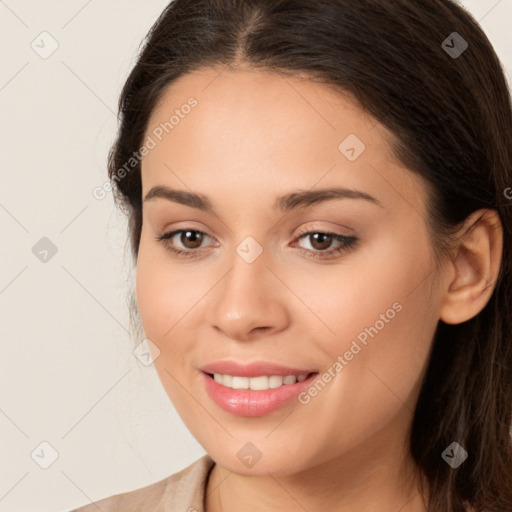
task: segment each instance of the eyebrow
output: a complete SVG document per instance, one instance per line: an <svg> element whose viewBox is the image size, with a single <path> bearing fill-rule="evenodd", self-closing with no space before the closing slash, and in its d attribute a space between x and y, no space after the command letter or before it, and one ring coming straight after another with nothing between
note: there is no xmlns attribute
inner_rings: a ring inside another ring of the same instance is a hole
<svg viewBox="0 0 512 512"><path fill-rule="evenodd" d="M339 187L313 190L300 190L277 197L272 209L276 212L287 212L301 208L305 208L325 201L345 199L362 199L384 208L384 205L376 198L360 190ZM207 212L214 212L213 207L211 202L206 196L187 191L174 189L161 185L152 188L147 194L144 199L144 203L159 198L161 198Z"/></svg>

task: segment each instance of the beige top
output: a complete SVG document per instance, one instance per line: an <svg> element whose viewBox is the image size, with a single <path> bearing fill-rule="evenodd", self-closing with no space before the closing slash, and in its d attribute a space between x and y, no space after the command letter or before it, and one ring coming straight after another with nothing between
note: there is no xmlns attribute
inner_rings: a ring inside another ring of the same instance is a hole
<svg viewBox="0 0 512 512"><path fill-rule="evenodd" d="M207 454L184 469L164 479L137 490L111 496L72 511L70 512L116 512L204 512L206 490L209 474L216 462Z"/></svg>

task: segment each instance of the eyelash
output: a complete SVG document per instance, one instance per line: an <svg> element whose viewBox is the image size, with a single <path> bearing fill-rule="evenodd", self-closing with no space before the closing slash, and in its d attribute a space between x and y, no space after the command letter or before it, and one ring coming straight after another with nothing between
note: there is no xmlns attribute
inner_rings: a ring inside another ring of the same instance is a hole
<svg viewBox="0 0 512 512"><path fill-rule="evenodd" d="M324 251L302 249L301 252L309 257L316 259L328 259L333 255L353 249L359 240L355 237L351 236L346 236L331 232L325 231L311 231L303 231L298 234L295 240L297 241L304 238L308 235L317 234L332 236L334 240L338 242L342 245L336 249L332 249ZM210 238L207 234L199 230L185 228L166 233L156 237L157 241L164 244L166 248L176 254L177 256L185 258L196 257L198 252L203 252L198 249L192 249L186 250L178 249L171 244L170 240L177 234L188 231L205 235Z"/></svg>

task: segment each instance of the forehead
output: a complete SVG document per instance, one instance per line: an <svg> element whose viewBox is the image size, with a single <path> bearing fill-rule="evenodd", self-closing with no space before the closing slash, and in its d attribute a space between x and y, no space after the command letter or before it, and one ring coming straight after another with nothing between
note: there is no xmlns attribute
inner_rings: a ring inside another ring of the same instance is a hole
<svg viewBox="0 0 512 512"><path fill-rule="evenodd" d="M293 188L310 189L316 185L363 188L382 202L391 205L400 197L422 194L422 183L418 176L403 168L392 156L390 143L393 135L357 104L350 95L306 78L265 71L207 68L182 76L168 87L150 118L145 136L154 138L155 146L142 161L143 194L153 186L166 184L214 195L216 189L252 196L257 188L262 194L276 196Z"/></svg>
<svg viewBox="0 0 512 512"><path fill-rule="evenodd" d="M347 129L351 129L362 138L370 139L369 134L376 125L376 120L360 107L348 92L334 90L330 85L313 81L304 76L292 76L277 72L244 69L230 70L215 68L206 68L182 76L168 86L152 113L148 126L148 131L154 126L169 121L170 115L184 106L191 97L198 102L190 116L194 118L195 132L199 126L208 129L214 128L220 135L215 140L229 132L239 140L246 139L245 133L258 133L262 139L278 142L294 137L298 140L304 136L319 143L322 138L327 146ZM377 135L372 137L372 144L387 142ZM174 136L186 130L175 125L172 131ZM243 132L239 133L239 128L244 128ZM276 132L280 135L275 141Z"/></svg>

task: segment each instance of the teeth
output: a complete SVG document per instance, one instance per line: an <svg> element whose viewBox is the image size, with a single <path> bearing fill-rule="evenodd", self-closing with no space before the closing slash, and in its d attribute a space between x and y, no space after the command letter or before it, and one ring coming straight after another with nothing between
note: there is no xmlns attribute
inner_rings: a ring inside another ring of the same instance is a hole
<svg viewBox="0 0 512 512"><path fill-rule="evenodd" d="M270 376L268 379L268 387L271 388L277 388L283 385L283 377L281 376Z"/></svg>
<svg viewBox="0 0 512 512"><path fill-rule="evenodd" d="M232 383L231 387L234 389L249 389L250 381L250 379L246 377L242 377L234 376L232 378Z"/></svg>
<svg viewBox="0 0 512 512"><path fill-rule="evenodd" d="M290 385L304 380L308 374L303 374L296 377L294 375L282 376L270 376L246 377L236 376L214 373L213 377L215 381L227 387L235 389L265 390L278 388L284 385Z"/></svg>

